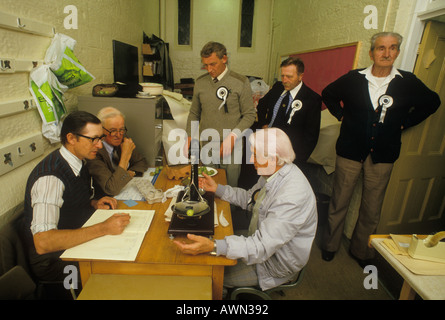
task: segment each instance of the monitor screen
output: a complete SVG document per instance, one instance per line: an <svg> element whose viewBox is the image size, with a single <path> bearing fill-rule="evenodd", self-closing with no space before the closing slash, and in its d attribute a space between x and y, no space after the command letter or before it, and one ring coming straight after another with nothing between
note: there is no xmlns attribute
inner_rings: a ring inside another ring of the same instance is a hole
<svg viewBox="0 0 445 320"><path fill-rule="evenodd" d="M121 82L127 84L137 84L139 81L138 49L139 48L113 39L113 60L114 82Z"/></svg>

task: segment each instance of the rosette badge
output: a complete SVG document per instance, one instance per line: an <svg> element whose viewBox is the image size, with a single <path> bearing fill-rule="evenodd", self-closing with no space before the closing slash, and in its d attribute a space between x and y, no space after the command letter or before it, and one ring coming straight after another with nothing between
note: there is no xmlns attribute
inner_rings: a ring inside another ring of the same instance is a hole
<svg viewBox="0 0 445 320"><path fill-rule="evenodd" d="M295 113L296 112L300 110L302 108L303 104L300 100L294 100L291 105L291 112L288 119L287 123L290 124Z"/></svg>
<svg viewBox="0 0 445 320"><path fill-rule="evenodd" d="M390 107L393 103L393 98L391 96L387 95L382 95L379 99L379 105L383 105L381 106L384 107L386 106L386 108Z"/></svg>
<svg viewBox="0 0 445 320"><path fill-rule="evenodd" d="M227 105L226 100L227 102L227 97L229 93L229 91L226 87L222 86L218 88L216 92L216 96L221 100L223 100L219 107L218 108L219 111L223 105L225 109L225 113L228 113Z"/></svg>
<svg viewBox="0 0 445 320"><path fill-rule="evenodd" d="M387 109L393 105L393 99L391 96L387 95L383 95L378 99L379 107L381 106L381 112L379 120L380 123L383 123L386 115Z"/></svg>

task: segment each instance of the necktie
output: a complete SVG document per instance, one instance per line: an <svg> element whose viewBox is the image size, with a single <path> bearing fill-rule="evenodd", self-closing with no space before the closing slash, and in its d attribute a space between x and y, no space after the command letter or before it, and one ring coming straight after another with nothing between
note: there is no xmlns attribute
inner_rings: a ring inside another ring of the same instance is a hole
<svg viewBox="0 0 445 320"><path fill-rule="evenodd" d="M119 147L114 147L112 153L112 162L114 166L118 166L119 164L120 157L119 154Z"/></svg>
<svg viewBox="0 0 445 320"><path fill-rule="evenodd" d="M213 82L216 83L219 81L218 78L213 78Z"/></svg>
<svg viewBox="0 0 445 320"><path fill-rule="evenodd" d="M277 118L278 122L282 122L282 120L284 120L285 115L287 111L287 108L289 104L290 96L290 92L286 90L286 93L281 95L274 106L272 119L269 124L269 127L273 127L272 126Z"/></svg>

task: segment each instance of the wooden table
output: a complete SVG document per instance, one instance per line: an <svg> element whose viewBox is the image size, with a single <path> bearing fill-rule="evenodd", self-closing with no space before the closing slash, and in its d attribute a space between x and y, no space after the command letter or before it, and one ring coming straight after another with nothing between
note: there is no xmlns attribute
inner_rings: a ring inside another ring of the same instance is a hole
<svg viewBox="0 0 445 320"><path fill-rule="evenodd" d="M135 262L95 260L78 260L82 284L84 287L91 274L113 274L146 275L206 276L212 277L212 297L217 300L222 299L222 292L224 276L224 266L231 266L237 264L236 260L231 260L221 256L213 256L209 254L203 254L195 256L183 254L169 237L168 232L169 222L165 221L164 213L169 205L171 198L164 203L149 204L145 202L140 202L135 206L129 208L120 200L117 209L155 210L155 214L150 227L145 237ZM214 239L222 239L226 236L234 234L229 203L216 198L218 216L222 209L229 224L226 228L219 225L215 229ZM180 181L167 179L166 170L162 170L154 186L165 191L177 185ZM217 175L213 177L217 183L226 184L226 175L224 170L219 169ZM176 236L175 239L185 239L185 236Z"/></svg>
<svg viewBox="0 0 445 320"><path fill-rule="evenodd" d="M401 300L413 300L416 293L425 300L445 300L445 276L417 275L413 273L394 257L382 244L382 243L385 238L389 238L389 235L372 235L369 240L369 245L375 248L390 265L403 277L404 281L399 298Z"/></svg>

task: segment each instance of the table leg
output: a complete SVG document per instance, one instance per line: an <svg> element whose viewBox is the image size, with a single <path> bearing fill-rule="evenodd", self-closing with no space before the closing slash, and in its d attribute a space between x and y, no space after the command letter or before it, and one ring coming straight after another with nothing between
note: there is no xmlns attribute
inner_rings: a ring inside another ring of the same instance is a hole
<svg viewBox="0 0 445 320"><path fill-rule="evenodd" d="M414 300L416 293L408 283L406 280L404 280L400 295L399 300Z"/></svg>
<svg viewBox="0 0 445 320"><path fill-rule="evenodd" d="M212 299L215 300L222 300L223 287L224 277L224 266L213 266L212 277Z"/></svg>
<svg viewBox="0 0 445 320"><path fill-rule="evenodd" d="M85 285L89 278L91 274L91 263L89 262L79 262L79 271L81 279L82 285L82 287L85 287Z"/></svg>

